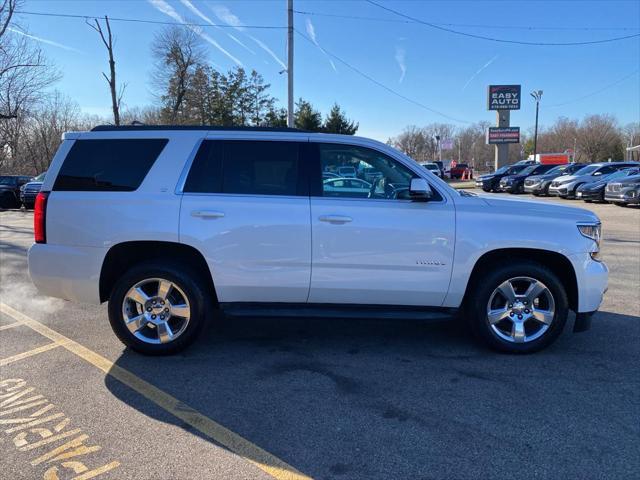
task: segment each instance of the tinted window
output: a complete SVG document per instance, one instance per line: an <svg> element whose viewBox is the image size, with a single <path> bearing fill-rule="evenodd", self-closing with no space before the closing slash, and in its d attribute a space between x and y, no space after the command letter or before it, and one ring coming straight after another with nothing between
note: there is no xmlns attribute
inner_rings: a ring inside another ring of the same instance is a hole
<svg viewBox="0 0 640 480"><path fill-rule="evenodd" d="M53 189L65 191L132 191L138 188L153 164L167 143L167 139L116 139L112 140L77 140L72 147L64 162L56 179Z"/></svg>
<svg viewBox="0 0 640 480"><path fill-rule="evenodd" d="M186 181L184 191L196 193L213 193L279 195L292 196L306 194L306 187L299 182L300 171L299 152L299 144L295 142L257 141L204 141L196 156Z"/></svg>

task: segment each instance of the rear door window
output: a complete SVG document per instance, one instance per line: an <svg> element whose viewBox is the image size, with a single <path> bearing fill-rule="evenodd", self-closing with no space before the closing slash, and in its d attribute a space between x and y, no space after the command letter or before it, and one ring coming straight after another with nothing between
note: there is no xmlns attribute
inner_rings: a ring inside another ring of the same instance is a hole
<svg viewBox="0 0 640 480"><path fill-rule="evenodd" d="M93 140L76 140L66 158L54 183L53 190L62 191L133 191L137 189L168 142L168 139L97 139Z"/></svg>
<svg viewBox="0 0 640 480"><path fill-rule="evenodd" d="M304 163L300 159L301 145L297 142L275 141L230 141L206 140L202 144L194 160L185 184L184 191L188 193L211 193L295 196L308 194L308 182L303 174L305 169Z"/></svg>

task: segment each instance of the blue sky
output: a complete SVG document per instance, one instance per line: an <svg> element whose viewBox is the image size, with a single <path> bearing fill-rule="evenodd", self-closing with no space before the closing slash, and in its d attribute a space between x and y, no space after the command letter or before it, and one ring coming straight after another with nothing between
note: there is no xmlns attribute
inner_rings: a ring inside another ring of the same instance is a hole
<svg viewBox="0 0 640 480"><path fill-rule="evenodd" d="M296 35L295 97L305 97L324 112L336 101L361 125L358 134L384 140L399 133L405 125L445 122L464 126L464 121L495 120L495 113L486 111L486 88L488 84L523 84L523 109L512 113L511 123L526 130L534 123L534 104L527 92L542 88L541 125L550 124L559 116L580 118L587 114L604 113L614 114L622 124L640 120L640 37L608 43L580 46L537 46L502 43L457 35L406 20L363 0L294 0L294 9L315 14L295 14L296 28L315 41L318 46ZM598 40L640 33L640 1L462 1L374 0L380 4L416 18L469 34L529 42L558 43ZM201 23L286 26L286 0L26 0L23 11L118 17L163 21L188 21ZM110 98L101 72L107 69L106 53L96 33L79 19L21 15L18 19L23 30L42 40L42 47L64 76L55 87L75 100L87 112L108 115ZM286 59L286 30L217 28L213 26L202 29L210 61L223 71L237 64L258 70L272 86L272 93L286 105L286 74L279 74ZM128 106L145 105L154 101L149 85L152 68L150 45L160 25L112 22L115 37L118 80L128 83L124 101ZM398 97L324 53L323 49L336 55L370 77L402 95L463 122L451 120ZM518 28L531 26L545 29L533 30Z"/></svg>

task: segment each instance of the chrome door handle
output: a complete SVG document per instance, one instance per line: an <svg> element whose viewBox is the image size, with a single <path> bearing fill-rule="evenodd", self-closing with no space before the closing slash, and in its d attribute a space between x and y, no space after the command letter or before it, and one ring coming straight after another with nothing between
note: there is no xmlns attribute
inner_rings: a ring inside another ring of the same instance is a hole
<svg viewBox="0 0 640 480"><path fill-rule="evenodd" d="M329 223L334 224L342 224L350 222L354 219L348 216L336 215L324 215L319 217L320 221Z"/></svg>
<svg viewBox="0 0 640 480"><path fill-rule="evenodd" d="M195 210L191 212L191 216L195 217L208 218L215 219L224 217L225 215L223 212L207 210Z"/></svg>

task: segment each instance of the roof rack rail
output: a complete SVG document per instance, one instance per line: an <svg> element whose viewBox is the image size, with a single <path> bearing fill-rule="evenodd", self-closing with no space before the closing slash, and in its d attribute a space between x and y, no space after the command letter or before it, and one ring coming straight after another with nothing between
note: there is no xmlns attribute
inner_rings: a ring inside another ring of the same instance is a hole
<svg viewBox="0 0 640 480"><path fill-rule="evenodd" d="M281 127L244 127L234 126L230 127L220 126L202 126L180 125L149 125L136 123L132 125L123 125L119 126L109 125L99 125L92 128L91 131L139 131L150 130L154 131L171 130L206 130L229 131L286 132L294 132L311 133L307 131L295 128Z"/></svg>

